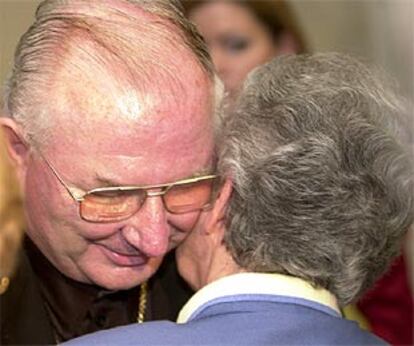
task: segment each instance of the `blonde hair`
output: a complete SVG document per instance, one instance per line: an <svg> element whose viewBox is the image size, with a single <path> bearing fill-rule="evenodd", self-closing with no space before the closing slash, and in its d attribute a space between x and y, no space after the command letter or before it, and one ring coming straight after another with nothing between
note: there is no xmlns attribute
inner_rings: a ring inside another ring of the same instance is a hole
<svg viewBox="0 0 414 346"><path fill-rule="evenodd" d="M18 249L20 248L21 239L23 234L23 219L22 202L15 174L7 153L3 132L0 132L0 281L0 294L4 293L8 285L8 277L12 275L16 266Z"/></svg>

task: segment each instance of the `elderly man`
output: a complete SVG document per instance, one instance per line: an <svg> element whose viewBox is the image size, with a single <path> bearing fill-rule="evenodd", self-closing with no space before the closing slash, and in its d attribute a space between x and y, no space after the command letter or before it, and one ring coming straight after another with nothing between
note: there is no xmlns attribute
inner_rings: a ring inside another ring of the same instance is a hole
<svg viewBox="0 0 414 346"><path fill-rule="evenodd" d="M20 184L24 193L28 236L18 270L1 302L1 328L2 344L51 344L101 329L148 319L175 319L180 306L187 298L185 289L179 285L178 277L169 264L153 281L147 282L159 268L164 256L185 238L209 205L214 178L214 79L209 58L201 39L171 1L109 0L45 0L38 9L34 23L22 38L16 52L14 68L6 89L4 117L0 121L7 137L9 150L17 168Z"/></svg>
<svg viewBox="0 0 414 346"><path fill-rule="evenodd" d="M185 306L179 316L180 326L169 322L156 322L101 332L70 343L90 344L196 345L200 344L257 345L273 344L290 345L365 345L384 344L381 340L359 328L357 324L341 317L341 308L361 295L386 268L398 251L402 237L414 219L414 186L412 166L396 129L403 110L397 98L374 72L351 58L330 54L311 56L291 56L272 61L252 74L244 88L234 111L225 123L219 155L219 169L223 183L213 208L201 216L197 225L177 252L180 272L195 289L200 289Z"/></svg>

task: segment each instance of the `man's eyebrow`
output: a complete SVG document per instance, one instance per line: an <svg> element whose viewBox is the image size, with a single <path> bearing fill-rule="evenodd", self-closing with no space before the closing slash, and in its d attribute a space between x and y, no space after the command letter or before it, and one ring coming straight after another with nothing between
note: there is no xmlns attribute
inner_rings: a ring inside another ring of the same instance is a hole
<svg viewBox="0 0 414 346"><path fill-rule="evenodd" d="M180 180L187 179L195 178L206 175L210 175L214 174L214 169L211 167L207 168L205 168L196 172L195 172L190 176L189 177L180 179Z"/></svg>
<svg viewBox="0 0 414 346"><path fill-rule="evenodd" d="M96 173L95 172L94 180L98 183L100 187L107 187L120 186L124 185L119 182L119 181L100 175L102 174Z"/></svg>
<svg viewBox="0 0 414 346"><path fill-rule="evenodd" d="M99 186L97 187L109 187L126 186L126 184L121 183L121 182L111 178L106 177L96 172L94 176L94 181L96 181ZM206 175L214 174L213 169L213 167L209 167L197 171L188 176L177 179L174 181L169 181L165 183L174 183L175 181L179 181L188 179L195 178ZM140 184L134 183L136 184L128 184L128 186L145 186L149 184Z"/></svg>

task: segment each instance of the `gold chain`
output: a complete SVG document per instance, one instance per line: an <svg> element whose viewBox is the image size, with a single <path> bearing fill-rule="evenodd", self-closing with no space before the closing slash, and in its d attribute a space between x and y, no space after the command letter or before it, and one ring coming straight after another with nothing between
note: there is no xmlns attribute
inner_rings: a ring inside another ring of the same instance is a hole
<svg viewBox="0 0 414 346"><path fill-rule="evenodd" d="M8 288L10 281L8 277L1 277L0 284L0 295L4 293Z"/></svg>
<svg viewBox="0 0 414 346"><path fill-rule="evenodd" d="M146 307L147 303L147 280L140 285L139 304L137 318L137 323L143 323L145 318Z"/></svg>

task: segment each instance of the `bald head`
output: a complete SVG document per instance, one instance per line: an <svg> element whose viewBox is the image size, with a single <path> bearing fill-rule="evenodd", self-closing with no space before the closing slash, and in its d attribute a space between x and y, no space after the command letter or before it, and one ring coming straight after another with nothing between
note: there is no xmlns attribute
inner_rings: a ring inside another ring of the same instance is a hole
<svg viewBox="0 0 414 346"><path fill-rule="evenodd" d="M212 84L212 73L210 61L202 40L185 20L172 1L82 0L64 1L46 0L39 7L34 24L22 38L17 50L13 73L9 81L5 101L6 113L21 124L28 139L42 143L49 137L56 121L62 122L62 118L68 109L62 111L61 106L81 102L74 97L74 91L79 90L90 94L85 101L99 108L107 99L114 98L113 102L119 104L120 114L114 114L118 119L123 115L139 117L140 112L138 104L151 106L156 113L160 99L176 109L188 109L188 102L199 102L204 89L199 86Z"/></svg>

